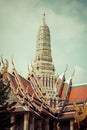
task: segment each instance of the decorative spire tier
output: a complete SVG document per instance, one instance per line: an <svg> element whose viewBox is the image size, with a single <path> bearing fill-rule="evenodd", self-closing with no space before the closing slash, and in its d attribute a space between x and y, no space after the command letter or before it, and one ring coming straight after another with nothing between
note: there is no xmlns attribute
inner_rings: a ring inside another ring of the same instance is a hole
<svg viewBox="0 0 87 130"><path fill-rule="evenodd" d="M50 32L49 28L46 24L45 19L45 12L43 15L43 21L40 27L39 28L37 40L36 53L35 59L34 62L34 69L36 73L38 76L42 74L50 75L54 75L54 70L55 72L54 66L52 62L51 50L50 39Z"/></svg>

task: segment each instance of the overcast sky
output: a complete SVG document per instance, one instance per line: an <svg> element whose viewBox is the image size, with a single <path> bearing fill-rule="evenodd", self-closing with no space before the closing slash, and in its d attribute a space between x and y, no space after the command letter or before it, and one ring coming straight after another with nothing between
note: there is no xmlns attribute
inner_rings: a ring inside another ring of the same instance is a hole
<svg viewBox="0 0 87 130"><path fill-rule="evenodd" d="M66 79L68 79L71 75L73 71L73 70L75 66L75 74L73 78L73 84L86 83L87 83L87 0L0 0L0 55L1 55L8 60L10 64L9 70L10 72L12 67L11 62L11 57L13 57L15 65L16 68L18 72L26 78L28 71L28 64L29 64L34 60L36 49L37 34L40 24L41 26L42 20L42 16L45 10L46 18L46 22L50 29L51 39L51 46L52 52L53 62L55 66L56 72L59 76L65 69L67 63L68 65L68 70L66 74Z"/></svg>

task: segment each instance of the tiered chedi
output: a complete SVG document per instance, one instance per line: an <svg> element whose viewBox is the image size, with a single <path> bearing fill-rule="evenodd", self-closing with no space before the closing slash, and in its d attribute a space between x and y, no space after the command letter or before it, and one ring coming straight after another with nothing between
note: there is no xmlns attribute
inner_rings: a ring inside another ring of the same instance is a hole
<svg viewBox="0 0 87 130"><path fill-rule="evenodd" d="M49 28L46 23L45 20L45 14L43 14L43 20L41 26L39 28L37 40L36 53L35 59L34 62L34 71L35 71L38 78L40 78L40 82L42 87L45 88L46 88L46 95L45 95L47 99L48 97L49 101L49 102L51 105L54 104L54 100L57 100L54 98L56 98L54 89L53 88L53 87L55 83L56 76L55 75L55 70L52 60L51 51L50 36L50 32Z"/></svg>

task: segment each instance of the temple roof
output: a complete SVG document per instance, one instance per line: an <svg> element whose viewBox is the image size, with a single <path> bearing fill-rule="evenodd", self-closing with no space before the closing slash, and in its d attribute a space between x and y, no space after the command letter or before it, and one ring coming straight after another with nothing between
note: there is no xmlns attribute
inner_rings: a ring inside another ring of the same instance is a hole
<svg viewBox="0 0 87 130"><path fill-rule="evenodd" d="M69 97L69 102L72 102L76 100L77 102L86 101L87 99L87 83L79 85L73 85L71 88L70 94Z"/></svg>
<svg viewBox="0 0 87 130"><path fill-rule="evenodd" d="M77 102L78 104L78 106L79 108L83 106L87 99L87 84L73 85L72 87L72 77L69 78L68 81L69 82L65 81L65 75L66 74L62 75L61 79L57 80L57 87L59 87L60 90L61 88L60 97L57 97L60 105L59 108L56 108L52 109L49 105L47 101L44 97L44 95L41 87L39 83L39 81L34 71L33 71L28 75L28 79L23 78L22 76L18 74L14 66L13 65L12 74L8 73L7 70L7 65L6 65L1 72L3 75L3 81L7 81L7 78L10 82L11 87L13 94L16 96L18 103L19 101L20 107L19 106L17 107L16 105L16 109L15 112L25 112L29 111L32 112L37 115L39 114L39 116L43 116L43 115L52 117L53 118L57 119L57 115L58 117L58 119L73 118L74 118L75 111L74 108L74 104L72 103ZM61 112L62 116L60 117L58 116ZM61 84L58 84L59 82L59 80L61 80ZM59 99L59 98L60 98L60 102ZM62 84L62 88L61 86Z"/></svg>
<svg viewBox="0 0 87 130"><path fill-rule="evenodd" d="M13 68L13 74L7 73L7 77L10 81L11 82L11 86L13 94L17 97L17 101L19 102L20 106L21 107L16 107L16 108L15 112L19 112L24 111L22 112L29 111L34 111L35 114L35 111L41 115L43 115L43 114L47 116L47 115L52 117L55 118L57 118L54 115L53 111L52 113L52 108L48 105L47 101L44 99L43 94L40 89L40 86L37 86L40 84L37 84L34 88L34 84L32 83L35 83L35 85L38 81L37 82L33 72L28 76L28 79L23 78L23 77L18 74L15 68ZM33 78L33 82L32 80Z"/></svg>
<svg viewBox="0 0 87 130"><path fill-rule="evenodd" d="M77 103L79 108L82 107L83 107L83 105L87 100L87 83L78 85L72 85L72 77L74 76L75 70L75 68L72 74L67 81L65 76L67 69L67 65L65 71L57 78L55 75L55 70L54 65L52 61L51 51L50 36L50 32L49 28L46 23L45 18L45 14L44 12L42 23L39 28L37 40L36 54L34 62L34 64L32 67L32 71L28 73L28 75L27 79L26 79L20 75L18 73L15 67L13 61L12 63L13 65L12 74L8 72L8 63L7 59L5 64L3 61L3 65L0 71L0 72L3 76L3 82L10 81L11 90L17 99L17 101L20 105L21 106L16 106L16 110L13 112L26 112L28 111L33 113L39 116L43 116L43 115L51 117L57 119L58 116L58 119L73 118L74 118L75 111L74 106L74 102L76 102ZM55 107L53 109L49 102L48 101L47 97L43 96L47 94L47 89L51 90L50 92L52 93L54 89L54 86L56 89L56 94L55 93L55 92L52 94L49 100L52 101L53 101ZM46 84L41 86L40 81L40 80L44 81L46 82L42 82L43 84L46 83ZM55 101L58 103L56 107L55 102ZM53 80L56 83L54 84L53 85ZM56 97L54 99L54 95L56 95ZM49 86L48 88L48 84L50 84ZM46 80L41 80L43 79L45 79ZM46 86L46 90L45 88ZM61 117L60 115L61 113Z"/></svg>
<svg viewBox="0 0 87 130"><path fill-rule="evenodd" d="M67 103L65 106L65 110L63 111L61 119L68 118L73 118L73 116L75 113L73 105L74 100L75 101L81 104L81 105L78 106L81 107L86 100L87 98L86 94L87 88L87 84L83 84L82 86L82 84L78 86L74 85L73 87L71 84L70 89L70 93L68 93L68 99L67 97L68 104ZM32 101L32 105L34 105L34 107L36 106L39 110L39 108L42 109L41 112L39 112L43 114L42 115L44 114L55 117L56 118L53 114L52 110L47 104L45 107L45 103L43 106L42 102L43 101L39 99L35 93L36 93L33 87L31 86L30 81L29 81L25 79L21 76L20 77L20 78L22 82L24 87L26 88L28 84L29 88L29 95L33 96L32 95L34 92L34 96L33 101L34 101L36 105L33 104L33 103ZM62 99L64 94L62 94L68 91L65 91L65 86L68 87L66 86L70 84L67 83L64 83L64 84L61 97ZM15 84L16 87L17 83L16 84L13 78L13 76L11 76L13 81ZM71 102L71 105L69 105L70 104ZM42 104L42 108L41 107Z"/></svg>

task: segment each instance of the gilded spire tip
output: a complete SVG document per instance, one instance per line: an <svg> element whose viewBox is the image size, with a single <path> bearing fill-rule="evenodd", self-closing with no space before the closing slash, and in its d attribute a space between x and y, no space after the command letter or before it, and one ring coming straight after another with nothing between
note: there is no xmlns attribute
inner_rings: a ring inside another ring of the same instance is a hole
<svg viewBox="0 0 87 130"><path fill-rule="evenodd" d="M43 24L45 24L45 11L43 14Z"/></svg>
<svg viewBox="0 0 87 130"><path fill-rule="evenodd" d="M45 12L44 11L43 16L45 16Z"/></svg>

